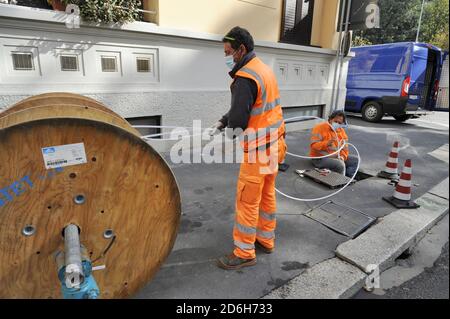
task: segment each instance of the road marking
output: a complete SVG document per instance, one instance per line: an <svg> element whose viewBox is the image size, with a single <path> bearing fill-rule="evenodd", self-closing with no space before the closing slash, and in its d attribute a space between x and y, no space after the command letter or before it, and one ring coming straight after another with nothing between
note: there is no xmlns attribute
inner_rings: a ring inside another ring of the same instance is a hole
<svg viewBox="0 0 450 319"><path fill-rule="evenodd" d="M447 163L449 163L449 144L445 144L443 145L437 149L429 153L428 154L438 159Z"/></svg>
<svg viewBox="0 0 450 319"><path fill-rule="evenodd" d="M449 128L449 124L440 123L431 121L428 121L415 119L412 121L417 122L419 122L427 124L434 125L442 126L448 128Z"/></svg>

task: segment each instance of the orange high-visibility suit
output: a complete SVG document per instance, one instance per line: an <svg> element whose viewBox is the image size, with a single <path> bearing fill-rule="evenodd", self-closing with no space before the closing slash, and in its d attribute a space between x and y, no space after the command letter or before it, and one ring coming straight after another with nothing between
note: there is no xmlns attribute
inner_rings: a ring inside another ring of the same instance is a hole
<svg viewBox="0 0 450 319"><path fill-rule="evenodd" d="M255 57L237 72L236 76L248 78L255 81L258 90L256 101L252 107L247 128L241 136L241 145L244 149L244 160L241 166L237 185L236 206L236 215L233 235L235 248L233 253L240 258L249 259L255 258L255 240L259 241L262 245L268 248L274 248L276 220L275 214L276 210L275 181L278 170L278 163L283 162L286 152L286 145L284 140L285 126L281 107L278 87L275 76L270 68L263 63L259 58Z"/></svg>
<svg viewBox="0 0 450 319"><path fill-rule="evenodd" d="M348 137L344 129L342 128L337 129L336 132L331 127L328 122L323 122L316 125L313 129L311 134L310 155L312 157L318 157L323 156L334 153L341 147L344 142L348 142ZM347 143L344 148L340 152L340 156L342 160L346 161L349 153ZM332 146L328 146L328 142L331 140L333 142Z"/></svg>

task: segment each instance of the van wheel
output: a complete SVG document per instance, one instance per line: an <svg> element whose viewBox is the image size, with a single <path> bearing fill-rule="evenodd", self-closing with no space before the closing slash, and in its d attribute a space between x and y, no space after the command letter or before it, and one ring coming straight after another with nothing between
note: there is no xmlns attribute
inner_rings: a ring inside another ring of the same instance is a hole
<svg viewBox="0 0 450 319"><path fill-rule="evenodd" d="M394 117L396 121L400 122L404 122L410 119L412 117L409 115L396 115L392 116Z"/></svg>
<svg viewBox="0 0 450 319"><path fill-rule="evenodd" d="M383 116L382 107L379 103L374 101L370 101L365 104L362 110L362 116L365 121L372 122L379 122L382 118Z"/></svg>

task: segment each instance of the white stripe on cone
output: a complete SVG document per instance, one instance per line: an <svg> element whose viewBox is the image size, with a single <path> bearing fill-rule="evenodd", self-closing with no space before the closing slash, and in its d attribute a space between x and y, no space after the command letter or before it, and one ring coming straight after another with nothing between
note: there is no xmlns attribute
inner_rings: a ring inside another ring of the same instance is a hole
<svg viewBox="0 0 450 319"><path fill-rule="evenodd" d="M397 169L393 168L386 167L384 171L391 174L397 174Z"/></svg>
<svg viewBox="0 0 450 319"><path fill-rule="evenodd" d="M398 165L398 158L394 158L390 157L388 158L388 162L393 163L397 163Z"/></svg>
<svg viewBox="0 0 450 319"><path fill-rule="evenodd" d="M412 186L412 182L411 180L407 180L401 179L398 183L399 187L400 186L411 188Z"/></svg>
<svg viewBox="0 0 450 319"><path fill-rule="evenodd" d="M404 173L408 174L412 174L412 169L411 167L407 167L405 166L402 171Z"/></svg>
<svg viewBox="0 0 450 319"><path fill-rule="evenodd" d="M395 191L393 197L398 199L401 200L409 201L411 198L411 194L409 193L410 194L405 194Z"/></svg>

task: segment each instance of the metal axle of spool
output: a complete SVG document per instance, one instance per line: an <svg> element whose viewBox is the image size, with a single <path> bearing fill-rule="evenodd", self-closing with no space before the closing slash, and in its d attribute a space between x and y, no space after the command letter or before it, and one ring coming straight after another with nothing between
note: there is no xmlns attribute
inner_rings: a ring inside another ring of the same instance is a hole
<svg viewBox="0 0 450 319"><path fill-rule="evenodd" d="M64 236L64 251L60 251L56 253L55 258L58 268L58 276L61 283L61 290L64 299L96 299L100 294L98 286L92 274L92 264L87 256L85 247L81 246L78 226L71 224L64 228L63 232Z"/></svg>
<svg viewBox="0 0 450 319"><path fill-rule="evenodd" d="M64 230L65 264L65 283L67 288L74 288L79 289L80 285L84 280L84 273L82 267L81 252L81 248L78 230L78 227L70 223Z"/></svg>

